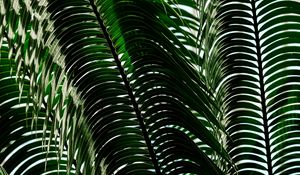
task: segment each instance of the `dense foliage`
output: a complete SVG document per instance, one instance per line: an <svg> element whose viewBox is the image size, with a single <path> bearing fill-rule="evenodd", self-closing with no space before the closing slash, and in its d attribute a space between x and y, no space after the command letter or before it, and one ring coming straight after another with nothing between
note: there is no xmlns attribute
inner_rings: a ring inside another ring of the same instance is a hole
<svg viewBox="0 0 300 175"><path fill-rule="evenodd" d="M108 175L193 174L209 175L226 174L268 174L287 175L300 173L300 19L300 2L296 0L0 0L0 174L63 174Z"/></svg>

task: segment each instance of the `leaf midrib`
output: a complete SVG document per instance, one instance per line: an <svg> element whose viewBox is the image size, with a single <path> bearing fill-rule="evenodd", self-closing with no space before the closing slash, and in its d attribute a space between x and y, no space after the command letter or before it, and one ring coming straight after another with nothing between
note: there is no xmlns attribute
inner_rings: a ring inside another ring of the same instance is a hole
<svg viewBox="0 0 300 175"><path fill-rule="evenodd" d="M260 92L262 111L263 123L265 140L266 146L267 167L268 174L271 175L272 175L272 163L270 147L270 138L268 128L268 121L266 105L265 87L264 80L263 68L262 63L263 63L262 58L261 50L259 33L258 26L256 10L255 4L255 0L251 0L251 6L253 17L253 22L255 38L257 55L258 68L259 74Z"/></svg>
<svg viewBox="0 0 300 175"><path fill-rule="evenodd" d="M156 174L161 175L160 168L159 168L155 153L145 125L139 108L131 87L126 74L120 60L113 43L107 30L103 20L101 18L100 14L97 9L97 7L94 2L94 0L89 0L90 3L95 14L97 20L103 33L111 52L113 57L121 76L124 83L126 89L130 98L130 100L134 109L134 111L139 122L140 128L141 126L142 133L146 143L150 156L156 172Z"/></svg>

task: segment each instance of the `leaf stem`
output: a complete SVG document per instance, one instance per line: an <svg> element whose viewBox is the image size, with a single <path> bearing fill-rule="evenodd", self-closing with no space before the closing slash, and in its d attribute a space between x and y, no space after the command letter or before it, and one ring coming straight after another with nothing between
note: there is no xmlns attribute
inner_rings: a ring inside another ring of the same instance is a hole
<svg viewBox="0 0 300 175"><path fill-rule="evenodd" d="M258 68L259 72L259 76L260 90L262 110L263 120L264 132L266 147L267 167L268 174L270 175L274 174L272 172L272 163L270 147L270 139L268 127L268 120L266 106L265 88L264 81L264 75L263 71L261 50L259 33L258 26L256 10L255 4L255 0L251 0L251 4L253 16L254 26L254 30L257 54Z"/></svg>
<svg viewBox="0 0 300 175"><path fill-rule="evenodd" d="M95 14L98 22L110 49L113 57L116 63L121 76L126 88L132 104L141 128L149 153L157 175L161 175L160 168L159 168L155 153L145 125L142 117L141 112L138 106L138 104L136 100L126 74L117 53L113 43L107 30L105 26L104 22L101 18L96 6L94 2L94 0L89 0Z"/></svg>

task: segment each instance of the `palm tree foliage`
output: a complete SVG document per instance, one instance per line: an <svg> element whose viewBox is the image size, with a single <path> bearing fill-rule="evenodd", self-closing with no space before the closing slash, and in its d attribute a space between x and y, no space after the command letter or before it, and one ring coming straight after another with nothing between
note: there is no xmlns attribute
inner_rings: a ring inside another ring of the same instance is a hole
<svg viewBox="0 0 300 175"><path fill-rule="evenodd" d="M300 2L295 0L111 0L0 0L0 124L0 152L0 174L96 174L235 174L296 174L300 172L300 138L299 106L300 83L299 79L300 51L299 43L300 33Z"/></svg>

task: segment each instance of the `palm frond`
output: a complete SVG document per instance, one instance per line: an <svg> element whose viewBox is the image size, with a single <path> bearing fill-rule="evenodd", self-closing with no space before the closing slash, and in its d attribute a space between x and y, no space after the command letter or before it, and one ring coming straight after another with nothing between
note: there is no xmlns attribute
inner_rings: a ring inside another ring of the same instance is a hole
<svg viewBox="0 0 300 175"><path fill-rule="evenodd" d="M11 13L6 13L2 19L3 29L3 35L9 43L9 50L7 56L12 63L12 55L16 56L17 68L16 73L19 86L20 94L24 91L25 86L24 82L27 82L26 86L27 102L23 104L25 114L18 120L25 120L29 113L32 118L32 122L28 125L36 132L41 133L36 140L43 141L43 147L46 148L45 155L48 155L51 147L55 148L56 156L60 162L67 150L67 160L63 164L68 173L73 169L71 165L75 166L76 171L79 172L82 164L86 164L83 172L88 173L94 172L91 169L94 155L92 148L93 142L90 138L90 134L86 132L85 121L82 117L81 103L78 99L74 89L65 78L65 73L62 69L62 64L57 60L51 60L52 54L61 57L61 55L53 54L54 52L48 46L44 46L44 41L41 40L41 23L46 22L35 16L31 23L17 25L15 31L10 31L12 27L11 24L4 25L11 16L16 16L16 21L26 19L32 15L34 5L30 6L25 6L29 8L22 11L29 13L25 13L21 16L16 15L19 6L12 7L9 2L5 7ZM76 144L79 140L83 142L89 142L89 145ZM84 157L84 161L75 161L76 157ZM21 29L28 28L26 33L17 32ZM38 157L32 161L40 162ZM50 144L53 139L58 143ZM57 169L57 163L51 166ZM17 35L21 33L25 35ZM39 28L39 31L34 30ZM58 49L54 47L53 50ZM21 40L23 42L17 42ZM51 53L49 55L49 49ZM27 168L25 165L23 168ZM21 99L21 94L19 98Z"/></svg>
<svg viewBox="0 0 300 175"><path fill-rule="evenodd" d="M69 1L33 2L25 4L20 3L21 10L11 3L5 6L10 13L6 13L8 18L18 18L14 20L5 20L13 23L3 25L8 32L8 38L11 44L10 49L16 47L18 70L16 74L20 77L28 77L30 81L29 93L33 98L35 120L42 107L46 108L46 123L53 122L52 132L59 130L58 134L49 138L56 138L60 140L59 148L61 153L68 146L68 166L70 170L70 161L76 158L77 164L76 170L83 173L104 171L102 173L112 174L143 173L152 174L154 169L157 174L197 171L209 174L222 174L218 168L193 140L197 137L228 161L229 157L217 140L208 129L190 110L191 109L208 119L217 127L222 129L221 125L211 111L211 104L215 103L209 96L205 86L199 78L190 61L184 57L190 53L168 28L172 26L184 33L177 24L172 22L167 14L178 17L175 10L169 5L162 1L123 1L111 3L113 1ZM70 114L75 109L69 109L67 96L72 93L82 101L82 112L75 112L79 118L72 122ZM84 140L80 140L82 132L92 135L95 144L84 145ZM78 133L77 122L84 116L88 125L86 130ZM95 161L85 154L84 147L95 152ZM23 78L20 86L23 91L25 78ZM34 16L30 23L26 22L30 16ZM19 24L14 22L19 20L26 21ZM194 144L193 150L186 145ZM169 27L162 24L168 20ZM132 45L140 50L134 52ZM182 150L186 150L186 154L179 154ZM156 17L161 17L166 20L162 21ZM95 166L94 170L90 171L91 166ZM16 32L22 33L20 38ZM50 118L52 110L54 115ZM17 15L23 13L21 17ZM195 105L200 103L204 105Z"/></svg>
<svg viewBox="0 0 300 175"><path fill-rule="evenodd" d="M233 140L229 147L230 155L237 164L240 174L290 174L294 172L299 172L300 165L297 140L299 140L299 113L298 109L299 95L299 82L297 78L299 75L299 24L299 2L287 0L285 1L243 1L229 0L223 2L221 16L225 19L227 28L224 35L227 35L227 42L229 46L227 50L227 58L234 63L233 68L232 94L230 96L231 105L231 110L228 114L229 121L228 130Z"/></svg>
<svg viewBox="0 0 300 175"><path fill-rule="evenodd" d="M213 114L222 125L226 125L226 119L225 115L228 109L225 99L229 93L228 92L230 86L228 77L229 73L229 65L228 61L223 59L224 42L222 30L222 20L218 15L217 17L220 7L220 2L216 1L199 1L195 2L187 1L182 1L178 0L172 4L184 20L185 21L180 24L183 29L185 27L189 29L183 34L178 31L173 31L179 40L189 49L193 56L190 60L195 70L198 74L198 78L204 83L207 89L205 89L210 94L210 98L214 101L214 105L209 106L211 111L212 109ZM218 138L219 142L226 148L227 140L226 136L229 135L225 132L220 130L212 125L205 126L210 129L215 137ZM208 147L206 152L225 172L228 167L225 160L224 162L221 157L216 155L214 151ZM197 113L197 118L205 123L206 121L211 122ZM201 148L205 150L207 145L200 142ZM190 58L186 55L186 57Z"/></svg>
<svg viewBox="0 0 300 175"><path fill-rule="evenodd" d="M34 114L33 104L30 98L28 100L29 88L29 81L26 77L23 82L23 88L20 95L19 84L15 79L19 78L15 76L16 72L14 61L8 58L9 52L7 41L4 39L1 44L0 57L0 85L1 89L0 104L0 111L2 111L0 117L1 128L0 129L1 134L0 137L1 142L0 145L1 151L0 162L9 174L20 174L24 173L31 174L36 173L41 174L45 172L50 172L54 170L56 172L66 172L66 167L67 163L66 158L67 157L66 152L63 152L60 159L58 159L57 145L59 144L59 140L50 137L51 133L51 124L44 125L45 116L46 116L44 107L39 113L38 118L34 119L35 124L33 129L31 126L31 118ZM47 144L42 144L42 137ZM14 57L16 53L12 53L12 57Z"/></svg>
<svg viewBox="0 0 300 175"><path fill-rule="evenodd" d="M17 174L116 174L120 175L131 174L291 174L300 172L299 139L299 64L299 13L300 3L295 0L210 0L206 1L192 0L13 0L0 0L0 158L0 173Z"/></svg>

